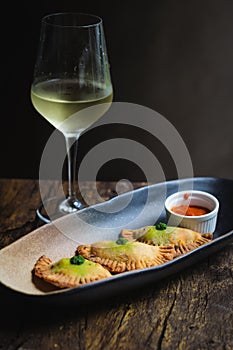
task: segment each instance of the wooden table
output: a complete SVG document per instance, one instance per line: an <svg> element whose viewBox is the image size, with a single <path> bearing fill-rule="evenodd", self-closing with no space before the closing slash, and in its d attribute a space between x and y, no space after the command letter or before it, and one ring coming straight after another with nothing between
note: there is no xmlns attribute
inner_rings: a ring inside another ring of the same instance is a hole
<svg viewBox="0 0 233 350"><path fill-rule="evenodd" d="M49 306L45 307L35 305L30 307L26 304L9 298L9 291L5 288L1 288L0 305L1 309L0 328L0 350L33 350L62 349L73 350L78 349L109 350L124 349L128 350L143 349L202 349L216 349L229 350L233 349L233 302L232 298L233 284L233 259L232 244L194 266L188 268L178 274L163 280L155 285L137 290L130 294L103 300L96 305L91 302L86 306L70 308L65 310L60 307ZM1 248L11 243L35 229L42 224L36 216L35 211L40 203L40 196L37 181L32 180L2 179L0 183L0 210L1 214L0 227L0 244ZM106 199L116 195L114 183L98 183L99 192ZM96 200L93 196L93 184L86 183L87 191L94 204ZM146 184L135 183L135 188ZM52 182L48 182L48 186L52 187Z"/></svg>

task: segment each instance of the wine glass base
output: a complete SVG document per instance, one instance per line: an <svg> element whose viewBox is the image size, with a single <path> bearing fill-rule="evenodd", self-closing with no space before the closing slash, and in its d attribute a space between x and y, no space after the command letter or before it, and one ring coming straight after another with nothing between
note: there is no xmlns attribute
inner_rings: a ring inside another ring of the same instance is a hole
<svg viewBox="0 0 233 350"><path fill-rule="evenodd" d="M77 200L73 202L68 198L64 200L64 196L62 199L58 197L52 197L48 199L43 201L43 202L40 206L36 211L36 213L40 220L41 220L46 223L49 223L56 219L57 219L70 213L76 212L86 207L85 206L84 204Z"/></svg>

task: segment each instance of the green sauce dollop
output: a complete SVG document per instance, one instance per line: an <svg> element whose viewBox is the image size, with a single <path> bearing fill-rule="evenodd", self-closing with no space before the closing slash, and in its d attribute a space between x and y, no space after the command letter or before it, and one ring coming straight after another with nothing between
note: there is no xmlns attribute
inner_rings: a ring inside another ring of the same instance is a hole
<svg viewBox="0 0 233 350"><path fill-rule="evenodd" d="M80 265L84 263L85 262L85 258L81 255L77 255L70 258L70 263L76 265Z"/></svg>

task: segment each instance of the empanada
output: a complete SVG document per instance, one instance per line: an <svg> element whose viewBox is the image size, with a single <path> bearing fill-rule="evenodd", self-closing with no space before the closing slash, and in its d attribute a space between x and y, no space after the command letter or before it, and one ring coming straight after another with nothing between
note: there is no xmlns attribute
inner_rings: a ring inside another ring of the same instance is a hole
<svg viewBox="0 0 233 350"><path fill-rule="evenodd" d="M98 264L88 260L84 259L85 258L80 259L80 263L72 263L72 258L65 258L61 259L57 262L53 263L49 258L44 255L42 255L37 261L34 266L33 271L36 276L40 278L61 288L66 288L75 287L95 281L99 280L104 278L111 277L110 272L102 266Z"/></svg>
<svg viewBox="0 0 233 350"><path fill-rule="evenodd" d="M164 246L168 245L173 244L176 252L176 256L184 254L202 245L211 241L213 237L212 233L201 234L201 233L189 229L178 227L166 226L165 224L164 229L157 229L156 226L146 226L138 229L132 230L123 229L121 232L121 236L131 241L136 241L145 243L150 245L157 246Z"/></svg>
<svg viewBox="0 0 233 350"><path fill-rule="evenodd" d="M173 259L175 252L174 248L171 244L165 247L152 246L139 242L124 242L124 244L120 244L114 241L102 241L91 244L85 245L81 245L77 247L77 253L92 261L96 262L102 265L108 269L111 273L116 273L155 266L166 262Z"/></svg>

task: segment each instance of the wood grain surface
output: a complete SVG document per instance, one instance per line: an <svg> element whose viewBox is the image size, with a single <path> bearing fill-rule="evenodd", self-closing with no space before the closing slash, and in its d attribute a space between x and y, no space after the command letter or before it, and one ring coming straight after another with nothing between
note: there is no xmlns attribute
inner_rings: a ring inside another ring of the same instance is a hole
<svg viewBox="0 0 233 350"><path fill-rule="evenodd" d="M233 302L232 298L233 286L233 261L232 244L182 272L161 281L135 291L129 295L124 295L95 302L91 300L86 304L81 306L67 309L61 306L41 305L37 303L29 304L23 300L14 299L6 288L0 287L0 306L1 310L0 327L0 350L39 350L62 349L66 350L75 349L102 350L169 349L198 349L203 350L216 349L229 350L233 349ZM35 211L40 203L40 196L38 182L34 180L1 179L0 184L0 248L4 247L43 224L37 219ZM96 183L101 197L107 199L116 195L115 183ZM86 190L91 200L96 203L94 184L86 183ZM54 191L54 181L47 181L49 191ZM146 185L144 183L134 183L135 188ZM128 190L126 186L122 191Z"/></svg>

